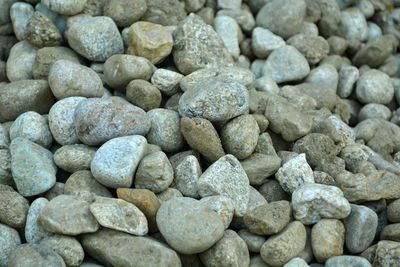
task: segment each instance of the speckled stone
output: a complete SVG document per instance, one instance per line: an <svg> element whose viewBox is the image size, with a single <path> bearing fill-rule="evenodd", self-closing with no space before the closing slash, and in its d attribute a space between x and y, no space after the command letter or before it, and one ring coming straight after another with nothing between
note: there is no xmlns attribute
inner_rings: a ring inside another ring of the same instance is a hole
<svg viewBox="0 0 400 267"><path fill-rule="evenodd" d="M49 202L46 198L41 197L36 199L31 203L31 204L28 211L25 228L25 238L28 243L38 243L44 238L54 235L54 234L45 230L38 222L38 217L45 207Z"/></svg>
<svg viewBox="0 0 400 267"><path fill-rule="evenodd" d="M0 223L0 266L4 267L8 266L8 261L10 253L16 249L21 243L20 237L17 231L14 229L6 225Z"/></svg>
<svg viewBox="0 0 400 267"><path fill-rule="evenodd" d="M96 149L82 144L77 144L73 145L65 145L61 147L54 152L53 158L56 165L60 168L68 172L73 173L82 170L86 170L90 168L90 164L94 156Z"/></svg>
<svg viewBox="0 0 400 267"><path fill-rule="evenodd" d="M50 248L36 244L22 244L15 249L9 254L8 265L9 267L30 266L53 266L66 267L66 266L61 256L59 255Z"/></svg>
<svg viewBox="0 0 400 267"><path fill-rule="evenodd" d="M45 246L51 249L62 257L64 261L67 266L80 266L84 258L85 254L82 247L80 243L76 238L67 236L59 235L53 235L53 236L42 239L40 243L41 246Z"/></svg>
<svg viewBox="0 0 400 267"><path fill-rule="evenodd" d="M29 203L26 199L16 192L9 186L0 184L0 222L1 222L11 227L16 228L21 228L25 226L28 211L29 207Z"/></svg>

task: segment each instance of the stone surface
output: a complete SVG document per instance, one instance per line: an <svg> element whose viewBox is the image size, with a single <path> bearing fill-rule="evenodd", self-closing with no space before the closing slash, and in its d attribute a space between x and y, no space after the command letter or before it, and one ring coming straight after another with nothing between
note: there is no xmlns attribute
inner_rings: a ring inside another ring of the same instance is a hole
<svg viewBox="0 0 400 267"><path fill-rule="evenodd" d="M194 156L187 156L177 165L175 169L174 174L173 186L179 190L185 196L189 197L198 198L199 197L198 180L202 173L201 167L198 159Z"/></svg>
<svg viewBox="0 0 400 267"><path fill-rule="evenodd" d="M388 266L392 265L396 266L398 263L398 256L400 252L400 244L399 242L389 241L379 241L375 252L375 256L373 260L373 266Z"/></svg>
<svg viewBox="0 0 400 267"><path fill-rule="evenodd" d="M357 8L348 8L341 13L341 17L340 32L345 38L349 40L353 40L364 41L368 36L368 28L366 20L364 16L361 11Z"/></svg>
<svg viewBox="0 0 400 267"><path fill-rule="evenodd" d="M275 174L281 165L281 159L276 156L272 156L260 153L253 153L252 155L245 159L240 162L247 175L251 185L259 185L264 184L271 175Z"/></svg>
<svg viewBox="0 0 400 267"><path fill-rule="evenodd" d="M106 1L103 9L104 15L109 17L113 19L116 24L120 27L126 27L139 20L144 14L147 10L147 5L145 0L126 0L122 1L114 0Z"/></svg>
<svg viewBox="0 0 400 267"><path fill-rule="evenodd" d="M53 235L53 233L46 231L38 222L38 217L45 207L49 202L46 198L41 197L34 200L31 204L28 211L25 227L25 238L27 242L27 243L31 243L35 244L40 242L42 239Z"/></svg>
<svg viewBox="0 0 400 267"><path fill-rule="evenodd" d="M52 11L62 15L75 15L83 11L87 1L85 0L65 0L61 1L55 0L43 0L41 3Z"/></svg>
<svg viewBox="0 0 400 267"><path fill-rule="evenodd" d="M281 37L262 27L256 27L252 32L252 36L251 45L253 52L258 58L267 58L268 55L273 51L285 45L284 41Z"/></svg>
<svg viewBox="0 0 400 267"><path fill-rule="evenodd" d="M96 149L82 144L77 144L73 145L65 145L61 147L54 152L53 158L56 165L60 168L68 172L73 173L81 170L85 170L90 169L90 164L94 156Z"/></svg>
<svg viewBox="0 0 400 267"><path fill-rule="evenodd" d="M183 20L186 16L186 12L185 12L183 3L177 0L147 0L147 5L148 9L142 18L142 20L163 25L165 26L170 25L176 25Z"/></svg>
<svg viewBox="0 0 400 267"><path fill-rule="evenodd" d="M10 146L11 160L11 169L14 180L20 194L24 196L34 196L48 191L56 183L56 174L57 168L54 163L52 153L46 149L28 140L20 137L17 137L12 141Z"/></svg>
<svg viewBox="0 0 400 267"><path fill-rule="evenodd" d="M162 204L157 214L157 224L161 233L168 243L170 245L178 252L186 254L200 253L212 247L224 234L224 227L218 215L211 208L202 206L200 202L191 198L181 197L179 198L174 198ZM196 228L196 231L191 230Z"/></svg>
<svg viewBox="0 0 400 267"><path fill-rule="evenodd" d="M50 248L36 244L22 244L15 249L9 254L8 265L9 267L28 266L57 266L64 267L66 266L61 256L59 255Z"/></svg>
<svg viewBox="0 0 400 267"><path fill-rule="evenodd" d="M37 48L32 45L26 41L21 41L13 46L10 51L10 54L7 60L6 69L7 78L11 81L27 80L33 78L33 68L37 52ZM19 2L15 4L20 4Z"/></svg>
<svg viewBox="0 0 400 267"><path fill-rule="evenodd" d="M145 138L137 135L120 137L110 140L100 147L96 152L91 163L91 170L93 175L98 182L108 187L114 188L123 187L131 187L133 180L133 176L137 167L145 152L145 147L147 143Z"/></svg>
<svg viewBox="0 0 400 267"><path fill-rule="evenodd" d="M329 45L327 41L323 37L317 36L313 36L302 34L298 34L293 36L287 40L287 44L292 46L296 48L299 52L303 54L311 66L318 63L324 58L328 56L329 50Z"/></svg>
<svg viewBox="0 0 400 267"><path fill-rule="evenodd" d="M161 102L162 98L162 95L159 89L146 80L142 80L138 79L139 80L133 80L127 85L126 90L126 97L128 101L137 106L147 111L160 107Z"/></svg>
<svg viewBox="0 0 400 267"><path fill-rule="evenodd" d="M204 197L200 199L201 204L208 208L210 208L216 212L219 215L222 222L225 228L226 229L227 229L232 221L234 214L234 205L233 200L225 196L219 195L215 196L212 196Z"/></svg>
<svg viewBox="0 0 400 267"><path fill-rule="evenodd" d="M218 14L215 18L213 24L215 30L222 40L226 48L230 54L234 59L238 59L240 53L239 42L239 38L243 35L241 31L240 27L235 19L231 17L226 15Z"/></svg>
<svg viewBox="0 0 400 267"><path fill-rule="evenodd" d="M36 11L29 20L27 24L26 40L36 47L57 46L61 44L62 40L62 36L60 32L56 26L52 23L53 22L40 12Z"/></svg>
<svg viewBox="0 0 400 267"><path fill-rule="evenodd" d="M44 208L40 214L38 220L39 224L46 230L55 233L75 236L84 233L97 232L99 225L91 213L89 207L89 203L83 200L78 197L66 195L61 195L52 199Z"/></svg>
<svg viewBox="0 0 400 267"><path fill-rule="evenodd" d="M181 80L185 77L181 74L167 69L157 69L153 74L151 78L151 80L152 84L156 86L164 95L171 96L179 92L180 91L179 84Z"/></svg>
<svg viewBox="0 0 400 267"><path fill-rule="evenodd" d="M14 228L23 228L26 222L29 207L29 203L26 199L16 192L9 186L5 185L0 185L0 222Z"/></svg>
<svg viewBox="0 0 400 267"><path fill-rule="evenodd" d="M249 198L249 183L248 178L239 161L232 155L226 155L215 162L209 167L208 167L200 177L198 183L200 196L202 197L214 195L223 195L232 199L235 207L235 214L239 215L243 215L247 209L247 205Z"/></svg>
<svg viewBox="0 0 400 267"><path fill-rule="evenodd" d="M265 242L267 239L265 236L259 235L254 234L249 231L245 229L241 229L243 230L238 231L238 234L246 243L249 251L255 253L259 253L262 246Z"/></svg>
<svg viewBox="0 0 400 267"><path fill-rule="evenodd" d="M340 69L339 74L338 91L337 91L339 96L345 98L349 96L350 96L353 91L354 86L357 81L359 77L359 71L356 67L352 66L344 66Z"/></svg>
<svg viewBox="0 0 400 267"><path fill-rule="evenodd" d="M372 69L361 74L357 82L356 90L357 98L361 103L366 104L370 103L387 104L393 99L394 94L394 90L391 82L388 75L380 71Z"/></svg>
<svg viewBox="0 0 400 267"><path fill-rule="evenodd" d="M358 51L353 58L353 63L359 67L365 64L369 65L371 67L376 68L383 64L384 62L390 55L392 50L392 46L388 39L390 39L385 36L381 36L374 39L369 42Z"/></svg>
<svg viewBox="0 0 400 267"><path fill-rule="evenodd" d="M387 214L388 220L394 223L396 223L400 222L400 200L396 200L390 203L387 207Z"/></svg>
<svg viewBox="0 0 400 267"><path fill-rule="evenodd" d="M61 256L67 266L80 266L83 260L85 255L82 246L79 241L75 238L61 235L56 235L44 238L40 241L40 245L47 247L51 249L59 255Z"/></svg>
<svg viewBox="0 0 400 267"><path fill-rule="evenodd" d="M336 256L328 259L325 263L325 267L344 267L348 266L361 267L370 267L372 266L370 262L364 258L357 256Z"/></svg>
<svg viewBox="0 0 400 267"><path fill-rule="evenodd" d="M27 25L34 12L34 8L29 4L20 2L16 2L11 6L10 11L10 15L13 27L14 32L17 39L21 41L25 39L27 34Z"/></svg>
<svg viewBox="0 0 400 267"><path fill-rule="evenodd" d="M21 243L20 237L17 231L14 229L6 225L2 224L0 224L0 266L4 266L4 267L8 266L8 261L10 253L16 249Z"/></svg>

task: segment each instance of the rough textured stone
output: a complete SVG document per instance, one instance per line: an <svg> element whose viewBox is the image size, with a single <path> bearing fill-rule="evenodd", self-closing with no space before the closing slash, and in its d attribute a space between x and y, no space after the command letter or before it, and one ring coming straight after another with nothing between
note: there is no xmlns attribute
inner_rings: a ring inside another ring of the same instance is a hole
<svg viewBox="0 0 400 267"><path fill-rule="evenodd" d="M17 231L14 229L6 225L2 224L0 224L0 266L4 267L8 266L8 261L10 253L18 247L21 243L20 237Z"/></svg>
<svg viewBox="0 0 400 267"><path fill-rule="evenodd" d="M65 0L61 1L55 0L43 0L41 3L52 11L62 15L75 15L83 11L87 1L85 0Z"/></svg>
<svg viewBox="0 0 400 267"><path fill-rule="evenodd" d="M239 55L240 55L239 40L240 37L243 36L239 25L235 19L229 16L219 14L215 18L213 24L214 28L217 33L221 38L226 48L230 54L234 59L238 59Z"/></svg>
<svg viewBox="0 0 400 267"><path fill-rule="evenodd" d="M26 80L33 78L33 68L37 52L37 48L32 45L26 41L21 41L13 46L10 51L10 54L7 60L6 69L7 78L11 81Z"/></svg>
<svg viewBox="0 0 400 267"><path fill-rule="evenodd" d="M232 221L234 214L234 205L233 200L225 196L219 195L215 196L212 196L204 197L200 199L201 204L213 210L219 215L222 222L225 228L226 229L227 229Z"/></svg>
<svg viewBox="0 0 400 267"><path fill-rule="evenodd" d="M110 1L106 1L103 10L105 16L112 18L119 27L124 27L129 26L133 23L139 20L144 14L147 10L146 0L122 0L124 1L116 0L112 0Z"/></svg>
<svg viewBox="0 0 400 267"><path fill-rule="evenodd" d="M67 266L80 266L83 260L85 255L82 247L77 238L60 235L53 235L55 236L47 237L41 240L40 245L45 246L51 249L63 258L64 261Z"/></svg>
<svg viewBox="0 0 400 267"><path fill-rule="evenodd" d="M55 151L53 158L56 165L60 168L68 172L73 173L82 170L86 170L90 168L90 164L94 156L96 149L82 144L77 144L75 145L65 145Z"/></svg>
<svg viewBox="0 0 400 267"><path fill-rule="evenodd" d="M28 243L39 243L42 239L53 235L53 233L47 231L39 224L38 223L38 217L45 207L49 202L46 198L41 197L34 200L31 204L29 208L25 226L25 238Z"/></svg>
<svg viewBox="0 0 400 267"><path fill-rule="evenodd" d="M203 252L215 244L224 234L224 227L218 215L209 207L205 207L198 201L191 198L182 197L178 198L174 198L162 204L157 214L157 224L161 233L168 243L170 245L176 250L181 253L188 254ZM196 228L196 231L191 230Z"/></svg>
<svg viewBox="0 0 400 267"><path fill-rule="evenodd" d="M21 228L25 226L28 211L29 207L29 203L26 199L16 192L9 186L5 185L0 185L0 222L1 222L11 227L16 228Z"/></svg>
<svg viewBox="0 0 400 267"><path fill-rule="evenodd" d="M353 40L364 41L368 36L368 28L366 20L364 16L361 11L357 8L349 8L341 12L341 17L340 32L345 38L349 40Z"/></svg>
<svg viewBox="0 0 400 267"><path fill-rule="evenodd" d="M61 256L56 253L50 248L43 246L35 244L22 244L15 249L9 254L8 265L9 267L30 266L55 266L64 267L66 266Z"/></svg>
<svg viewBox="0 0 400 267"><path fill-rule="evenodd" d="M249 251L255 253L259 253L262 246L265 242L267 239L265 236L259 235L254 234L247 230L243 229L238 231L238 234L246 243Z"/></svg>
<svg viewBox="0 0 400 267"><path fill-rule="evenodd" d="M131 187L133 180L133 176L137 167L145 152L145 147L147 143L145 138L137 135L121 137L112 139L100 147L96 152L91 164L91 170L96 180L102 184L111 188L126 187Z"/></svg>
<svg viewBox="0 0 400 267"><path fill-rule="evenodd" d="M260 185L264 184L271 175L275 174L281 165L281 160L278 156L273 156L260 153L253 153L252 155L245 159L240 162L247 175L251 185Z"/></svg>
<svg viewBox="0 0 400 267"><path fill-rule="evenodd" d="M61 44L62 40L62 36L60 32L50 19L49 19L40 12L36 11L29 20L27 24L27 28L26 39L33 45L40 48L47 46L56 46Z"/></svg>
<svg viewBox="0 0 400 267"><path fill-rule="evenodd" d="M357 82L356 91L357 97L360 102L364 104L373 103L383 104L387 104L393 99L394 95L394 89L389 77L389 76L382 72L377 70L372 69L363 73L360 77Z"/></svg>
<svg viewBox="0 0 400 267"><path fill-rule="evenodd" d="M339 73L338 94L341 97L345 98L349 96L350 96L353 91L354 86L359 77L359 71L356 67L352 66L344 66L340 69Z"/></svg>
<svg viewBox="0 0 400 267"><path fill-rule="evenodd" d="M398 259L400 251L400 242L388 241L382 241L378 242L377 247L375 252L375 256L373 260L373 266L394 266L398 265Z"/></svg>
<svg viewBox="0 0 400 267"><path fill-rule="evenodd" d="M27 34L27 25L34 12L34 8L29 4L20 2L16 2L11 6L10 11L10 15L13 27L14 32L17 39L21 41L25 39Z"/></svg>
<svg viewBox="0 0 400 267"><path fill-rule="evenodd" d="M252 32L252 36L251 45L253 52L258 58L267 58L268 55L273 51L285 45L284 41L280 36L276 35L267 29L260 27L256 27Z"/></svg>
<svg viewBox="0 0 400 267"><path fill-rule="evenodd" d="M400 224L398 223L394 223L396 224L390 224L385 226L381 232L380 235L380 239L383 240L390 240L399 242L400 240Z"/></svg>
<svg viewBox="0 0 400 267"><path fill-rule="evenodd" d="M198 159L194 156L188 156L182 160L176 167L174 173L173 187L177 188L183 195L188 197L199 198L198 187L198 180L202 173L201 167Z"/></svg>
<svg viewBox="0 0 400 267"><path fill-rule="evenodd" d="M142 18L142 20L163 25L165 26L170 25L176 25L186 17L186 13L184 9L183 3L177 0L146 0L148 9Z"/></svg>
<svg viewBox="0 0 400 267"><path fill-rule="evenodd" d="M160 107L162 96L160 90L149 82L145 80L133 80L127 85L126 90L126 97L128 101L137 106L147 111Z"/></svg>
<svg viewBox="0 0 400 267"><path fill-rule="evenodd" d="M313 65L318 63L324 58L328 56L329 50L329 45L327 41L323 38L319 36L311 36L303 34L298 34L287 40L287 44L292 46L296 48L299 52L303 54L309 63L309 64Z"/></svg>
<svg viewBox="0 0 400 267"><path fill-rule="evenodd" d="M396 223L400 222L400 200L398 199L390 203L387 207L387 215L390 222Z"/></svg>
<svg viewBox="0 0 400 267"><path fill-rule="evenodd" d="M177 72L166 69L157 69L153 74L151 78L151 80L152 84L156 86L164 95L171 96L179 92L179 84L182 79L184 76L181 74Z"/></svg>

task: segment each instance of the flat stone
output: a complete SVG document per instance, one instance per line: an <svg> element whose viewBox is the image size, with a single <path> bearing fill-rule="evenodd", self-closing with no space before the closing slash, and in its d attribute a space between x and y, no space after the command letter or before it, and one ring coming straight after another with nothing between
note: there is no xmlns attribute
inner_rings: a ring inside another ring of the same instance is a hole
<svg viewBox="0 0 400 267"><path fill-rule="evenodd" d="M21 137L17 137L12 141L10 146L11 158L11 169L15 183L20 194L24 196L34 196L45 192L55 185L57 168L53 161L53 156L51 152L41 146Z"/></svg>
<svg viewBox="0 0 400 267"><path fill-rule="evenodd" d="M134 135L146 135L150 128L150 121L146 113L141 108L137 107L122 99L118 98L91 98L81 101L76 107L74 117L74 123L78 137L84 144L91 145L97 145L102 144L113 138Z"/></svg>
<svg viewBox="0 0 400 267"><path fill-rule="evenodd" d="M232 199L235 207L235 214L239 215L243 215L247 209L247 205L249 198L249 183L248 178L239 161L232 155L226 155L215 162L205 170L205 172L200 176L198 184L199 186L199 193L201 197L216 195L223 195Z"/></svg>
<svg viewBox="0 0 400 267"><path fill-rule="evenodd" d="M180 266L180 260L177 253L164 244L159 242L152 238L135 236L109 229L104 228L92 234L87 234L82 237L82 244L85 251L91 256L106 266L110 265L115 266L138 267L143 267L152 266L156 267L173 266Z"/></svg>
<svg viewBox="0 0 400 267"><path fill-rule="evenodd" d="M93 175L98 182L108 187L114 188L123 187L131 187L133 180L133 176L137 167L145 152L145 147L147 143L145 138L137 135L121 137L112 139L100 147L96 152L91 163L91 170Z"/></svg>
<svg viewBox="0 0 400 267"><path fill-rule="evenodd" d="M210 208L216 212L219 215L222 222L226 230L229 227L234 215L234 210L235 210L233 201L229 198L225 196L219 195L217 196L212 196L204 197L200 199L201 204L208 208Z"/></svg>
<svg viewBox="0 0 400 267"><path fill-rule="evenodd" d="M8 266L8 261L10 253L16 249L21 243L20 237L17 231L14 229L6 225L2 224L0 224L0 266Z"/></svg>
<svg viewBox="0 0 400 267"><path fill-rule="evenodd" d="M240 162L247 175L251 185L261 185L265 183L271 175L275 174L278 169L280 168L281 164L281 159L276 156L272 156L260 153L253 153L252 155L245 159Z"/></svg>
<svg viewBox="0 0 400 267"><path fill-rule="evenodd" d="M35 244L39 243L42 239L54 235L54 234L45 230L38 222L38 217L45 207L49 202L46 198L41 197L36 199L31 203L31 204L29 208L25 226L25 238L27 242L27 243L31 243Z"/></svg>
<svg viewBox="0 0 400 267"><path fill-rule="evenodd" d="M76 144L74 145L65 145L55 151L53 157L55 164L60 168L68 172L73 173L82 170L86 170L90 169L90 164L94 156L96 149L82 144Z"/></svg>
<svg viewBox="0 0 400 267"><path fill-rule="evenodd" d="M8 265L9 267L30 266L51 266L64 267L66 266L63 260L60 255L59 255L50 248L36 244L22 244L16 248L9 254Z"/></svg>
<svg viewBox="0 0 400 267"><path fill-rule="evenodd" d="M67 236L59 235L52 235L54 236L44 238L40 241L40 245L47 247L51 249L63 258L64 261L67 266L80 266L84 258L85 254L82 247L80 243L76 238Z"/></svg>
<svg viewBox="0 0 400 267"><path fill-rule="evenodd" d="M342 219L346 217L350 214L351 210L349 202L344 198L343 193L339 188L332 186L316 184L306 184L292 193L292 205L294 212L294 217L306 225L315 223L323 218Z"/></svg>
<svg viewBox="0 0 400 267"><path fill-rule="evenodd" d="M38 220L39 224L46 230L55 233L75 236L84 233L88 233L95 232L99 229L99 225L94 217L91 213L89 207L89 203L83 200L78 197L66 195L61 195L52 199L44 208L40 214Z"/></svg>
<svg viewBox="0 0 400 267"><path fill-rule="evenodd" d="M6 72L8 80L12 82L14 81L25 80L33 79L33 68L37 51L38 49L26 41L21 41L13 46L10 51L9 58L8 56L6 67ZM21 4L19 1L15 4Z"/></svg>

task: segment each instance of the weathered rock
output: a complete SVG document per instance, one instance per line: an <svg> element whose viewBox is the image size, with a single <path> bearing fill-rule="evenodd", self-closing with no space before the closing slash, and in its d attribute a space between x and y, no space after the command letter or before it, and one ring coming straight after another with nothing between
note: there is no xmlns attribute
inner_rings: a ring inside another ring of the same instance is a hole
<svg viewBox="0 0 400 267"><path fill-rule="evenodd" d="M49 46L57 46L61 44L62 40L62 36L60 32L57 27L53 24L51 20L49 19L40 12L35 11L27 24L27 28L26 39L28 41L33 45L39 48Z"/></svg>
<svg viewBox="0 0 400 267"><path fill-rule="evenodd" d="M183 195L188 197L199 198L198 180L202 173L201 167L198 159L194 156L188 156L180 162L176 167L174 173L173 187L177 188Z"/></svg>
<svg viewBox="0 0 400 267"><path fill-rule="evenodd" d="M16 228L21 228L25 226L28 211L29 207L29 203L26 199L16 192L9 186L5 185L0 185L0 222L1 222L11 227Z"/></svg>
<svg viewBox="0 0 400 267"><path fill-rule="evenodd" d="M26 39L27 31L27 25L34 12L34 8L29 4L20 2L16 2L11 6L10 11L10 15L13 27L14 33L18 40L22 41L22 40Z"/></svg>
<svg viewBox="0 0 400 267"><path fill-rule="evenodd" d="M373 260L373 266L389 266L394 265L395 267L398 263L398 256L400 252L400 242L388 241L382 241L378 242L377 247L375 252L375 256Z"/></svg>
<svg viewBox="0 0 400 267"><path fill-rule="evenodd" d="M399 223L400 221L400 200L398 199L390 203L387 207L387 214L388 220L394 223Z"/></svg>
<svg viewBox="0 0 400 267"><path fill-rule="evenodd" d="M55 266L64 267L66 266L61 256L56 253L50 248L36 244L22 244L15 249L9 254L8 265L9 267L30 266Z"/></svg>
<svg viewBox="0 0 400 267"><path fill-rule="evenodd" d="M37 48L32 45L26 41L21 41L13 46L10 51L10 54L7 60L6 71L7 77L11 82L21 80L27 80L33 78L33 68L37 52ZM20 4L19 2L15 4Z"/></svg>
<svg viewBox="0 0 400 267"><path fill-rule="evenodd" d="M240 55L239 40L243 35L241 31L240 27L235 19L229 16L220 14L215 17L213 24L214 28L217 33L221 38L226 48L230 54L234 59L238 59L239 55Z"/></svg>
<svg viewBox="0 0 400 267"><path fill-rule="evenodd" d="M75 15L83 11L87 1L85 0L66 0L62 1L52 0L42 0L42 4L54 12L64 15Z"/></svg>
<svg viewBox="0 0 400 267"><path fill-rule="evenodd" d="M221 195L216 195L218 196L212 196L204 197L200 199L201 204L215 211L219 216L223 224L225 229L227 229L232 221L234 214L234 209L235 211L233 200L225 196Z"/></svg>
<svg viewBox="0 0 400 267"><path fill-rule="evenodd" d="M137 79L139 80L133 80L127 85L126 90L126 97L128 101L137 106L147 111L160 107L161 102L162 98L162 95L159 89L149 82L145 80Z"/></svg>
<svg viewBox="0 0 400 267"><path fill-rule="evenodd" d="M142 20L163 25L165 26L172 25L176 25L186 17L186 12L185 12L183 3L177 0L147 0L147 7L148 7L146 12L142 18Z"/></svg>
<svg viewBox="0 0 400 267"><path fill-rule="evenodd" d="M38 223L38 217L45 207L49 202L46 198L41 197L34 200L29 208L25 226L25 238L28 243L32 243L34 244L39 243L42 239L53 235L53 233L47 231L39 224Z"/></svg>
<svg viewBox="0 0 400 267"><path fill-rule="evenodd" d="M240 162L247 175L251 185L260 185L264 184L271 175L275 174L281 165L281 159L275 155L275 156L258 153L253 153L252 155L245 159Z"/></svg>
<svg viewBox="0 0 400 267"><path fill-rule="evenodd" d="M325 267L344 267L348 266L359 267L372 267L371 263L367 260L361 257L357 256L336 256L329 258L325 263Z"/></svg>
<svg viewBox="0 0 400 267"><path fill-rule="evenodd" d="M356 67L352 66L344 66L340 69L339 73L338 94L341 97L346 98L351 95L354 86L359 77L359 71Z"/></svg>
<svg viewBox="0 0 400 267"><path fill-rule="evenodd" d="M80 266L83 260L85 255L82 247L80 243L76 238L60 235L52 235L54 236L44 238L40 241L40 245L47 247L51 249L63 258L64 261L67 266Z"/></svg>
<svg viewBox="0 0 400 267"><path fill-rule="evenodd" d="M267 239L265 236L259 235L254 234L247 230L243 229L239 231L238 230L238 234L246 243L249 251L255 253L259 253L262 246L265 242Z"/></svg>
<svg viewBox="0 0 400 267"><path fill-rule="evenodd" d="M4 266L4 267L8 266L8 261L10 253L18 247L21 243L20 237L17 231L14 229L6 225L2 224L0 224L0 266Z"/></svg>
<svg viewBox="0 0 400 267"><path fill-rule="evenodd" d="M85 170L90 169L90 164L94 156L96 149L82 144L76 144L74 145L65 145L55 151L53 158L56 165L60 168L68 172L73 173L81 170Z"/></svg>
<svg viewBox="0 0 400 267"><path fill-rule="evenodd" d="M384 62L390 55L392 51L392 47L391 42L390 43L387 36L381 36L374 39L369 42L358 51L353 58L353 63L359 67L365 64L371 67L376 68L382 65Z"/></svg>
<svg viewBox="0 0 400 267"><path fill-rule="evenodd" d="M364 104L373 103L383 104L387 104L393 99L394 93L394 89L389 77L389 76L382 72L374 69L363 72L357 82L356 92L358 100Z"/></svg>
<svg viewBox="0 0 400 267"><path fill-rule="evenodd" d="M157 69L153 74L151 78L151 80L152 84L156 86L164 95L171 96L179 92L179 84L181 80L182 80L184 76L180 73L165 69Z"/></svg>
<svg viewBox="0 0 400 267"><path fill-rule="evenodd" d="M103 6L104 15L112 18L119 27L124 27L129 26L133 23L139 20L144 14L147 10L147 5L145 0L126 0L122 1L118 0L112 0L110 1L106 1L104 7Z"/></svg>
<svg viewBox="0 0 400 267"><path fill-rule="evenodd" d="M309 64L313 65L318 63L324 58L328 56L329 50L329 45L327 41L323 38L319 36L311 36L303 34L298 34L293 36L287 40L287 44L292 46L296 48L299 52L303 54L309 63Z"/></svg>
<svg viewBox="0 0 400 267"><path fill-rule="evenodd" d="M280 36L276 35L267 29L260 27L256 27L252 32L251 46L252 48L253 53L259 58L267 58L268 55L273 51L285 45L284 41Z"/></svg>

